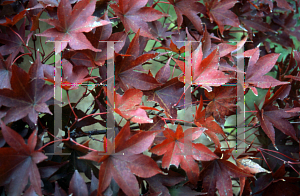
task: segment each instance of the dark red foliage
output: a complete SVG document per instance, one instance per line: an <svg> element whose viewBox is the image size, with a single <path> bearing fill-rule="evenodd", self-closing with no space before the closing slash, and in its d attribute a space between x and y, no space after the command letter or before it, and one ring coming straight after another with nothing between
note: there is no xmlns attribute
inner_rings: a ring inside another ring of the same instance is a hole
<svg viewBox="0 0 300 196"><path fill-rule="evenodd" d="M300 194L299 166L300 110L300 52L299 0L88 0L0 0L0 195L21 196L45 195L50 196L84 196L121 195L138 196L203 195L214 196L285 195L296 196ZM61 47L54 47L60 41Z"/></svg>

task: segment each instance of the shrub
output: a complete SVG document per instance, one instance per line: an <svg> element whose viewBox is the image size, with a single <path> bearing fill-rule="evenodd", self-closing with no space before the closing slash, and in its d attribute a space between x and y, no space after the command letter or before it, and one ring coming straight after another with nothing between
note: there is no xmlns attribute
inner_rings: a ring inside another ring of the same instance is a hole
<svg viewBox="0 0 300 196"><path fill-rule="evenodd" d="M37 0L1 1L0 72L0 195L72 195L76 196L99 195L227 195L300 195L299 176L299 115L300 55L298 51L300 36L297 17L299 17L299 1L275 0L201 0L118 0L114 1L104 0L63 0L57 1Z"/></svg>

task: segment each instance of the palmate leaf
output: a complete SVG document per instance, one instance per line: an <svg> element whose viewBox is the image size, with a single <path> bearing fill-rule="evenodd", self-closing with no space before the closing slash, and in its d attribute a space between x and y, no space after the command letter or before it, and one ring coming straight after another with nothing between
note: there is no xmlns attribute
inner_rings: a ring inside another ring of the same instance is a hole
<svg viewBox="0 0 300 196"><path fill-rule="evenodd" d="M5 140L11 147L6 147L0 148L0 186L5 185L8 189L8 195L15 196L19 196L22 192L30 179L31 186L38 195L42 196L40 174L36 165L38 163L48 158L41 152L35 150L37 139L37 130L33 131L28 140L28 144L26 144L23 138L16 132L9 127L7 127L1 120L0 122L3 136Z"/></svg>
<svg viewBox="0 0 300 196"><path fill-rule="evenodd" d="M202 22L200 18L197 14L199 13L203 13L203 15L206 11L205 6L202 4L193 0L168 0L174 7L177 17L177 22L178 26L181 26L183 22L183 15L184 15L189 18L189 19L193 24L197 30L201 33L203 33L203 31Z"/></svg>
<svg viewBox="0 0 300 196"><path fill-rule="evenodd" d="M153 39L157 39L150 33L149 28L147 22L151 22L160 19L158 18L169 16L168 14L161 13L161 12L151 7L145 7L146 3L147 5L148 0L119 0L119 4L112 4L111 7L114 11L116 15L120 18L124 26L126 32L129 32L131 28L132 30L133 31L137 33L140 28L140 35L146 37L152 38Z"/></svg>
<svg viewBox="0 0 300 196"><path fill-rule="evenodd" d="M125 91L130 88L134 88L142 90L151 90L158 87L162 85L162 84L158 82L155 78L145 73L133 70L139 66L151 59L155 58L159 53L153 53L143 54L139 56L140 53L139 48L139 41L140 29L138 31L132 40L126 52L126 57L118 56L116 58L116 65L115 69L116 81L116 89L121 88Z"/></svg>
<svg viewBox="0 0 300 196"><path fill-rule="evenodd" d="M206 58L203 58L202 46L200 43L198 47L192 54L192 76L193 80L192 83L195 84L200 85L204 88L209 92L213 91L212 90L212 86L219 86L228 82L230 78L230 77L223 72L219 70L218 71L219 63L219 51L220 50L216 49L209 54ZM184 62L174 59L174 60L179 66L184 73L185 71L185 67ZM185 80L184 76L183 76L179 78L180 81L185 82Z"/></svg>
<svg viewBox="0 0 300 196"><path fill-rule="evenodd" d="M170 165L175 165L176 167L181 166L181 168L185 170L189 179L192 183L196 184L200 172L198 164L195 160L204 161L215 160L213 159L219 158L215 154L208 149L205 145L199 143L199 145L191 142L196 139L201 136L201 135L205 129L200 127L187 129L184 133L182 127L178 124L175 134L173 130L166 128L164 132L163 132L166 138L163 142L157 145L149 151L158 155L164 155L162 161L162 167L169 169Z"/></svg>
<svg viewBox="0 0 300 196"><path fill-rule="evenodd" d="M281 87L276 91L272 97L271 96L271 90L268 91L265 97L265 100L263 105L261 109L259 109L257 105L254 103L255 108L257 112L256 115L261 124L261 127L263 130L267 135L272 142L272 143L276 149L275 140L275 133L274 126L285 134L289 136L299 143L296 132L293 126L287 119L296 116L298 116L297 109L295 112L290 108L280 109L276 106L273 105L273 102L277 99L283 99L289 94L290 90L291 89L289 85L286 85Z"/></svg>
<svg viewBox="0 0 300 196"><path fill-rule="evenodd" d="M5 89L0 90L0 104L11 108L7 113L3 122L7 123L15 121L23 118L27 116L31 122L35 124L37 123L38 113L40 112L52 114L49 109L45 102L49 100L54 94L53 90L53 86L47 85L45 84L44 80L40 79L32 79L29 74L25 72L22 68L20 68L13 64L12 69L11 86L13 90Z"/></svg>
<svg viewBox="0 0 300 196"><path fill-rule="evenodd" d="M151 91L146 91L144 94L148 96L148 101L154 101L160 104L160 105L165 111L168 116L175 119L177 118L177 109L173 106L180 100L179 104L183 102L183 99L179 100L184 92L184 83L180 82L177 77L168 81L163 85Z"/></svg>
<svg viewBox="0 0 300 196"><path fill-rule="evenodd" d="M222 1L216 0L208 1L206 4L206 6L207 12L210 18L210 22L215 21L219 27L221 34L223 34L224 30L224 25L228 25L236 27L240 27L238 26L240 25L238 17L231 11L229 9L233 7L238 1L236 0L220 0Z"/></svg>
<svg viewBox="0 0 300 196"><path fill-rule="evenodd" d="M116 137L114 143L112 143L108 140L105 139L107 146L106 155L98 151L93 151L79 159L85 159L95 161L101 164L99 172L99 176L98 195L101 195L108 187L110 183L112 178L113 178L126 195L135 196L139 196L139 189L138 182L135 175L145 178L149 178L159 173L163 173L159 168L156 163L153 159L145 155L140 154L149 148L158 132L154 131L141 132L134 135L130 137L130 131L129 122L128 122L121 130Z"/></svg>
<svg viewBox="0 0 300 196"><path fill-rule="evenodd" d="M244 56L246 57L250 57L250 58L246 74L245 84L246 82L246 88L251 88L254 94L257 95L257 92L256 87L262 88L266 88L273 87L280 85L288 84L290 82L282 82L266 74L271 71L271 70L274 66L280 54L268 54L260 58L259 57L259 49L257 46L257 48L245 51Z"/></svg>
<svg viewBox="0 0 300 196"><path fill-rule="evenodd" d="M42 33L36 35L38 36L54 37L55 41L68 41L68 42L63 42L61 47L58 52L59 52L66 48L68 43L72 49L78 50L87 49L100 52L101 50L94 48L83 33L84 32L90 32L93 28L104 25L109 24L109 21L99 19L99 18L92 15L95 9L96 0L82 0L75 4L73 9L69 0L61 0L57 9L57 13L58 19L43 19L42 21L46 22L51 25L55 27L48 29Z"/></svg>
<svg viewBox="0 0 300 196"><path fill-rule="evenodd" d="M205 94L208 99L211 100L207 106L206 109L206 117L213 116L218 123L224 124L225 122L225 117L236 113L236 97L237 88L235 87L230 87L222 86L220 87L215 87L213 92L209 92L205 91Z"/></svg>
<svg viewBox="0 0 300 196"><path fill-rule="evenodd" d="M115 112L117 113L126 119L136 123L151 123L154 121L151 119L149 119L146 113L143 109L138 106L141 103L143 94L141 90L135 89L130 89L125 92L123 96L119 96L121 95L115 93Z"/></svg>
<svg viewBox="0 0 300 196"><path fill-rule="evenodd" d="M233 149L230 149L222 152L220 148L216 148L215 152L219 157L219 159L216 159L212 161L206 162L202 162L204 169L201 171L200 178L203 182L202 186L204 190L202 191L207 193L208 196L214 196L216 191L217 188L220 195L221 196L226 196L233 195L232 188L232 182L230 176L235 177L253 177L253 175L241 169L229 161L228 160L228 159L231 155L231 153Z"/></svg>

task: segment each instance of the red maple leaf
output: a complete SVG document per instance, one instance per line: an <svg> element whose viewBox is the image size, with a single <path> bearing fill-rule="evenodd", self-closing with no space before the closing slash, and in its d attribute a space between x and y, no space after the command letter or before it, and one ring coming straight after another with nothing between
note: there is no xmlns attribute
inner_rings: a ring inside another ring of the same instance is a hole
<svg viewBox="0 0 300 196"><path fill-rule="evenodd" d="M45 83L42 79L30 78L30 75L20 68L13 64L12 69L11 86L13 90L5 89L0 90L0 104L11 108L6 114L4 121L6 123L18 120L23 118L28 115L29 120L35 124L36 124L39 112L52 114L49 109L45 102L49 100L53 95L53 86L47 85Z"/></svg>
<svg viewBox="0 0 300 196"><path fill-rule="evenodd" d="M125 92L123 96L122 96L118 94L115 92L115 107L114 111L126 119L136 123L152 123L153 121L152 119L148 118L148 117L145 111L138 106L141 102L142 100L143 92L137 89L130 89L126 91Z"/></svg>
<svg viewBox="0 0 300 196"><path fill-rule="evenodd" d="M25 8L24 10L13 16L5 17L5 19L1 19L0 21L0 25L5 26L13 26L19 21L26 15L26 11L27 11Z"/></svg>
<svg viewBox="0 0 300 196"><path fill-rule="evenodd" d="M158 174L150 178L147 178L146 181L148 182L149 186L149 194L151 194L151 196L156 196L163 195L170 196L169 190L168 190L167 186L173 186L179 183L185 179L186 178L177 173L171 170L169 170L168 173L168 175Z"/></svg>
<svg viewBox="0 0 300 196"><path fill-rule="evenodd" d="M67 47L68 41L71 48L77 50L88 49L100 52L101 50L94 48L90 42L88 41L83 32L89 32L94 28L100 26L108 24L109 22L104 20L100 20L99 18L92 15L95 9L96 0L83 0L76 3L73 9L69 0L61 0L57 9L57 13L58 19L40 19L55 27L48 29L42 33L36 35L39 36L50 37L54 37L55 41L64 41L58 53Z"/></svg>
<svg viewBox="0 0 300 196"><path fill-rule="evenodd" d="M246 84L245 88L251 88L254 94L258 95L257 91L255 87L264 88L274 87L278 85L288 84L290 82L282 82L272 77L273 76L266 75L274 66L280 54L268 54L260 58L259 57L259 49L257 46L257 48L245 51L244 56L246 57L250 57L250 58L246 74L245 82Z"/></svg>
<svg viewBox="0 0 300 196"><path fill-rule="evenodd" d="M163 133L166 138L163 142L157 145L149 151L158 155L164 155L162 161L162 168L169 168L171 164L177 167L180 165L182 169L186 171L189 180L196 185L198 178L200 172L198 164L195 160L201 161L205 161L212 160L218 158L215 154L208 149L205 145L198 143L192 143L192 141L200 137L204 129L200 128L190 128L183 132L181 125L178 125L175 134L173 130L166 128ZM187 152L189 148L191 152Z"/></svg>
<svg viewBox="0 0 300 196"><path fill-rule="evenodd" d="M221 147L221 145L217 135L215 134L221 134L224 138L225 136L225 134L223 130L218 123L215 122L213 117L211 116L206 117L207 111L206 113L206 108L203 108L203 102L202 95L200 99L200 104L196 112L195 118L194 119L194 123L199 127L203 127L207 129L204 133L215 143L216 147L216 148Z"/></svg>
<svg viewBox="0 0 300 196"><path fill-rule="evenodd" d="M154 101L160 104L160 105L165 111L168 116L175 119L177 118L177 109L173 106L178 103L179 100L184 92L184 83L180 82L177 77L168 81L163 85L151 91L146 91L145 93L148 97L148 101ZM184 101L182 98L180 104Z"/></svg>
<svg viewBox="0 0 300 196"><path fill-rule="evenodd" d="M99 176L98 195L101 195L108 187L110 183L112 178L113 178L126 195L139 195L139 189L138 182L134 174L140 177L149 178L159 173L163 173L159 168L154 160L147 156L142 154L141 153L147 150L151 145L157 133L152 131L142 132L136 134L130 137L130 131L129 122L128 121L124 127L121 130L116 137L113 144L109 140L105 139L107 146L105 155L101 154L97 151L89 152L91 153L79 158L82 159L86 159L94 161L101 163L99 172Z"/></svg>
<svg viewBox="0 0 300 196"><path fill-rule="evenodd" d="M300 115L295 112L290 112L291 108L280 109L279 110L277 106L272 105L273 101L282 96L282 93L287 93L282 90L281 89L284 89L284 85L280 90L277 90L271 98L270 97L271 93L270 88L266 95L264 103L261 109L259 109L257 105L254 103L255 108L257 112L256 115L261 125L261 127L266 134L272 142L272 143L276 149L277 148L275 144L275 133L274 126L285 134L291 136L295 141L299 142L299 140L296 135L296 132L293 126L287 119L298 115Z"/></svg>
<svg viewBox="0 0 300 196"><path fill-rule="evenodd" d="M63 72L61 86L64 90L75 90L79 88L79 85L83 83L84 82L88 81L94 77L86 77L89 73L87 67L83 66L74 66L68 61L64 59L62 61ZM55 83L54 79L54 75L52 75L50 76L52 77L43 79L54 84Z"/></svg>
<svg viewBox="0 0 300 196"><path fill-rule="evenodd" d="M143 69L141 65L146 62L150 59L155 58L159 53L151 53L143 54L139 56L140 52L139 49L139 30L135 36L132 40L128 48L124 57L117 55L115 65L116 65L115 69L116 81L117 90L120 86L124 91L130 88L134 88L142 90L151 90L162 85L154 78L146 73L139 72ZM136 72L134 69L140 70Z"/></svg>
<svg viewBox="0 0 300 196"><path fill-rule="evenodd" d="M25 22L24 24L23 22L18 31L17 26L10 27L6 27L6 33L0 33L0 43L5 44L0 47L0 53L3 55L13 54L13 56L15 56L20 52L24 53L24 49L23 47L25 44Z"/></svg>
<svg viewBox="0 0 300 196"><path fill-rule="evenodd" d="M88 190L86 184L84 180L76 169L71 179L69 187L69 194L76 196L88 196Z"/></svg>
<svg viewBox="0 0 300 196"><path fill-rule="evenodd" d="M228 10L233 7L237 2L237 0L220 0L222 1L217 0L213 0L211 1L207 1L206 4L207 12L209 16L211 22L215 21L219 27L219 29L222 35L223 35L224 27L224 25L229 25L235 27L239 27L240 23L238 18L232 11Z"/></svg>
<svg viewBox="0 0 300 196"><path fill-rule="evenodd" d="M75 65L84 65L88 67L100 66L104 65L105 61L106 60L112 58L113 53L108 55L110 55L111 56L107 56L107 43L104 41L116 41L118 42L114 42L114 52L118 53L123 47L124 46L127 35L125 32L126 31L118 32L112 34L112 24L110 23L109 24L102 26L98 27L92 31L85 34L87 38L96 49L100 49L103 51L99 52L95 52L90 50L65 51L67 52L63 54L63 57L69 60ZM108 15L106 11L101 18L102 19L103 19L109 22L110 22Z"/></svg>
<svg viewBox="0 0 300 196"><path fill-rule="evenodd" d="M237 90L236 87L224 86L220 86L222 87L215 87L213 92L209 92L205 91L205 96L210 100L211 100L207 106L206 107L206 117L213 116L218 123L224 124L225 122L225 117L236 113L236 94Z"/></svg>
<svg viewBox="0 0 300 196"><path fill-rule="evenodd" d="M219 86L229 81L230 77L223 72L219 70L218 71L219 63L219 54L218 49L216 49L212 52L205 58L203 60L202 46L200 43L198 47L192 54L192 76L193 80L192 83L195 84L200 85L208 91L212 91L211 85L212 86ZM185 67L184 62L174 59L175 61L179 66L184 73L185 71ZM183 75L179 80L183 82L186 80Z"/></svg>
<svg viewBox="0 0 300 196"><path fill-rule="evenodd" d="M3 136L5 140L11 147L4 147L0 148L0 157L1 161L0 164L0 185L3 186L3 185L7 186L9 195L21 195L25 187L28 183L29 178L31 186L38 195L42 196L41 185L41 180L39 171L36 164L48 158L41 152L35 150L37 139L37 130L33 131L28 140L27 145L25 142L21 135L20 135L15 131L8 127L0 120L0 124L2 131Z"/></svg>
<svg viewBox="0 0 300 196"><path fill-rule="evenodd" d="M151 7L143 7L147 4L148 0L119 0L117 4L113 4L110 6L114 11L116 15L120 18L124 26L126 32L129 32L131 28L133 32L138 32L139 28L141 36L148 37L154 39L155 39L149 30L149 28L147 22L151 22L157 20L162 17L166 17L170 15L162 13L161 12Z"/></svg>
<svg viewBox="0 0 300 196"><path fill-rule="evenodd" d="M200 18L200 17L196 14L201 13L205 14L206 12L205 6L202 4L193 0L168 0L174 7L177 17L177 23L179 27L182 25L183 21L183 15L185 15L192 23L198 31L202 34L203 32L202 22Z"/></svg>
<svg viewBox="0 0 300 196"><path fill-rule="evenodd" d="M214 196L216 191L217 188L220 195L221 196L226 196L233 195L232 188L232 181L230 177L230 176L235 177L252 177L253 175L241 169L229 161L228 160L230 157L233 149L230 149L222 152L220 148L216 148L215 152L219 157L219 158L209 162L203 161L202 164L204 168L201 172L200 176L200 180L203 180L202 188L203 186L203 192L207 192L208 196Z"/></svg>

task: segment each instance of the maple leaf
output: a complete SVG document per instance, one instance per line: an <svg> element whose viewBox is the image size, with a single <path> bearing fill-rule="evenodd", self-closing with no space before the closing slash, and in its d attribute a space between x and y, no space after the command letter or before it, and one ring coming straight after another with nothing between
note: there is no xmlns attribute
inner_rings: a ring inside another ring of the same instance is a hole
<svg viewBox="0 0 300 196"><path fill-rule="evenodd" d="M298 114L293 112L289 112L290 108L282 109L278 109L278 107L265 103L271 103L267 100L269 100L270 94L270 88L268 92L266 95L265 101L263 106L260 110L258 107L254 102L254 104L256 111L257 111L256 116L260 122L262 128L272 142L273 146L277 149L277 148L275 144L275 131L273 126L280 130L285 134L291 136L295 141L299 142L299 141L296 135L296 132L293 126L287 119L288 118L295 116L299 115Z"/></svg>
<svg viewBox="0 0 300 196"><path fill-rule="evenodd" d="M293 7L292 8L286 0L275 0L277 4L278 7L287 9L292 11L294 10ZM262 2L269 5L270 9L273 10L273 1L271 0L263 0Z"/></svg>
<svg viewBox="0 0 300 196"><path fill-rule="evenodd" d="M54 80L54 66L46 64L43 64L40 59L40 54L38 51L37 54L35 61L30 67L29 71L28 72L30 76L31 79L43 79L48 78L52 80ZM53 81L52 83L54 83Z"/></svg>
<svg viewBox="0 0 300 196"><path fill-rule="evenodd" d="M115 67L116 83L116 88L121 87L124 91L132 87L137 89L144 90L151 90L162 85L156 79L149 75L145 73L138 71L133 70L138 68L138 66L157 56L159 53L154 53L143 54L138 56L140 52L139 49L139 30L132 40L126 52L125 57L120 56L120 55L116 57ZM144 68L139 67L140 70Z"/></svg>
<svg viewBox="0 0 300 196"><path fill-rule="evenodd" d="M102 66L105 64L105 60L110 59L114 53L110 54L109 53L107 57L107 42L104 41L118 41L114 43L114 50L117 54L123 48L127 35L125 32L126 31L118 32L112 34L112 24L110 23L109 24L95 28L94 30L85 34L87 38L96 49L100 49L103 51L99 52L95 52L90 50L70 51L64 51L63 58L64 58L70 61L75 65L83 65L89 67ZM109 22L110 22L108 16L107 12L105 12L101 19L103 19Z"/></svg>
<svg viewBox="0 0 300 196"><path fill-rule="evenodd" d="M236 94L237 90L236 87L231 87L223 86L221 87L215 87L213 92L209 92L205 91L205 96L210 100L211 100L207 106L206 107L206 117L208 117L212 115L215 119L217 121L224 125L225 121L225 117L236 113Z"/></svg>
<svg viewBox="0 0 300 196"><path fill-rule="evenodd" d="M57 53L58 53L65 49L68 43L72 49L76 50L89 49L98 52L102 51L93 47L91 43L87 39L83 33L84 32L89 32L94 28L100 26L108 24L110 22L103 20L101 20L97 17L91 16L95 10L95 6L96 0L82 0L74 5L73 10L69 0L61 0L57 9L57 13L58 19L39 19L55 27L48 29L42 33L37 34L37 36L54 37L54 41L66 41L61 43L61 47Z"/></svg>
<svg viewBox="0 0 300 196"><path fill-rule="evenodd" d="M163 173L159 168L153 159L141 153L148 149L151 145L157 133L152 131L138 133L130 137L130 131L129 123L128 121L124 127L121 130L116 137L113 144L110 140L106 140L107 148L106 154L104 155L97 151L89 152L91 153L79 158L82 159L86 159L98 162L98 163L103 162L100 166L99 175L98 196L106 190L110 183L112 178L113 178L126 195L139 195L139 189L138 182L134 174L140 177L149 178L159 173Z"/></svg>
<svg viewBox="0 0 300 196"><path fill-rule="evenodd" d="M28 140L28 144L26 144L23 138L15 131L8 127L0 120L0 124L5 141L11 146L9 147L4 147L0 148L0 186L6 185L8 189L8 194L13 196L17 196L21 195L25 187L28 183L29 178L31 186L38 195L42 196L41 185L41 181L40 174L36 165L38 163L48 158L41 152L35 150L36 143L37 139L37 130L33 131Z"/></svg>
<svg viewBox="0 0 300 196"><path fill-rule="evenodd" d="M169 170L167 175L158 174L150 178L147 178L146 181L148 182L149 186L149 191L151 195L160 196L158 195L170 196L169 190L168 190L167 186L173 186L179 183L184 180L186 178L177 173L172 171L173 170Z"/></svg>
<svg viewBox="0 0 300 196"><path fill-rule="evenodd" d="M145 91L145 95L149 96L148 97L147 101L154 101L160 104L160 105L165 111L168 116L175 119L177 118L177 109L173 106L178 103L179 100L184 92L184 83L180 82L177 77L170 80L160 87L157 88L151 91ZM180 101L183 102L183 99Z"/></svg>
<svg viewBox="0 0 300 196"><path fill-rule="evenodd" d="M37 1L45 7L49 6L52 7L58 7L61 0L39 0ZM72 4L76 3L77 0L69 0L71 4Z"/></svg>
<svg viewBox="0 0 300 196"><path fill-rule="evenodd" d="M7 27L6 30L7 31L4 35L4 33L0 33L0 43L5 44L0 47L0 53L3 55L13 54L13 56L15 56L20 52L24 53L23 44L24 44L25 36L25 22L24 24L23 22L18 31L16 26L11 27Z"/></svg>
<svg viewBox="0 0 300 196"><path fill-rule="evenodd" d="M212 139L216 146L216 148L221 147L221 145L217 135L215 134L221 134L224 138L225 136L225 134L223 130L218 123L215 122L213 117L212 116L206 117L206 108L203 109L203 100L201 95L200 100L200 104L197 110L195 115L194 122L198 127L203 127L207 129L204 133Z"/></svg>
<svg viewBox="0 0 300 196"><path fill-rule="evenodd" d="M255 183L257 184L254 189L251 190L256 193L253 194L255 194L263 191L263 196L281 195L285 195L298 196L300 191L300 188L295 183L299 181L299 178L295 177L287 177L285 169L286 165L286 164L279 163L282 164L276 171L269 174L264 175L257 179Z"/></svg>
<svg viewBox="0 0 300 196"><path fill-rule="evenodd" d="M114 11L116 15L120 18L124 26L126 32L129 32L131 28L132 30L133 31L137 33L140 28L140 32L141 36L148 37L154 39L155 39L149 30L149 28L147 22L151 22L157 20L162 17L166 17L170 15L166 14L165 14L151 7L143 7L147 4L148 0L119 0L118 5L116 4L109 5Z"/></svg>
<svg viewBox="0 0 300 196"><path fill-rule="evenodd" d="M54 94L53 90L53 86L47 85L45 83L42 79L34 79L29 77L31 76L21 68L17 67L16 65L12 65L12 71L11 84L12 90L4 89L0 90L0 103L10 108L5 117L4 122L6 123L15 121L25 117L28 115L30 121L36 124L39 112L52 114L48 108L47 104L45 102L49 100Z"/></svg>
<svg viewBox="0 0 300 196"><path fill-rule="evenodd" d="M246 88L251 88L254 94L258 95L257 91L255 87L264 88L274 87L278 85L289 84L289 82L282 82L276 79L271 76L265 75L266 74L273 68L280 54L268 54L260 58L259 57L259 49L257 46L257 48L245 51L244 56L246 57L250 57L250 58L246 74L245 82L246 84Z"/></svg>
<svg viewBox="0 0 300 196"><path fill-rule="evenodd" d="M185 15L192 23L198 31L202 34L203 32L202 22L200 18L197 14L201 12L201 13L205 14L206 10L204 5L194 0L168 0L174 7L177 17L177 24L179 28L182 25L183 21L183 15Z"/></svg>
<svg viewBox="0 0 300 196"><path fill-rule="evenodd" d="M26 9L24 9L24 10L13 16L8 17L10 18L6 17L4 18L6 19L1 19L0 21L0 25L4 26L8 26L9 27L13 26L19 21L26 15Z"/></svg>
<svg viewBox="0 0 300 196"><path fill-rule="evenodd" d="M123 96L115 93L115 112L117 113L126 119L136 123L151 123L154 121L151 119L149 119L145 111L137 106L138 105L140 104L142 100L143 92L137 89L130 89L126 91L125 92Z"/></svg>
<svg viewBox="0 0 300 196"><path fill-rule="evenodd" d="M88 190L86 184L84 180L76 169L71 179L69 187L69 194L76 196L88 196Z"/></svg>
<svg viewBox="0 0 300 196"><path fill-rule="evenodd" d="M167 37L168 37L175 33L173 32L168 31L168 24L164 25L159 21L152 21L154 22L149 22L148 25L150 29L150 31L155 37L159 37L163 39L167 39Z"/></svg>
<svg viewBox="0 0 300 196"><path fill-rule="evenodd" d="M123 47L124 46L127 35L124 31L112 34L112 24L110 23L104 26L97 27L94 33L92 32L87 33L86 35L88 39L92 44L95 48L100 49L103 51L101 53L88 50L89 51L85 51L97 66L104 65L105 61L106 60L112 58L112 56L107 56L107 43L103 41L119 41L114 44L114 52L118 53ZM109 22L110 22L109 18L108 17L107 12L104 13L103 19ZM114 54L110 54L108 55L112 55Z"/></svg>
<svg viewBox="0 0 300 196"><path fill-rule="evenodd" d="M199 143L197 144L191 142L196 139L201 136L201 135L205 129L199 127L195 128L190 128L183 132L181 125L178 125L175 134L173 130L166 128L163 133L166 138L163 142L157 145L149 151L158 155L164 155L162 161L162 167L169 169L170 165L175 165L178 169L180 163L181 168L186 171L188 178L192 183L196 184L200 172L198 164L195 160L201 161L205 161L212 160L218 158L215 154L208 149L205 145ZM188 148L190 151L192 152L188 152Z"/></svg>
<svg viewBox="0 0 300 196"><path fill-rule="evenodd" d="M192 83L195 84L200 85L208 91L212 91L211 85L212 86L219 86L229 81L230 77L223 72L219 70L218 71L219 62L219 58L218 49L216 49L205 58L203 60L202 46L200 43L198 47L192 54L192 77L193 79ZM184 62L174 59L174 60L179 66L184 73L185 67ZM182 77L178 79L183 82L185 82L185 79L183 75Z"/></svg>
<svg viewBox="0 0 300 196"><path fill-rule="evenodd" d="M183 46L179 48L177 46L172 40L170 40L170 44L169 47L163 47L165 46L153 48L156 49L160 49L169 50L174 52L180 54L185 52L185 46Z"/></svg>
<svg viewBox="0 0 300 196"><path fill-rule="evenodd" d="M207 13L209 16L211 22L215 21L219 27L219 29L222 35L223 35L224 29L224 25L229 25L235 27L239 27L240 25L238 17L231 11L229 9L233 7L236 4L237 0L220 0L222 1L217 0L213 0L213 1L206 2Z"/></svg>
<svg viewBox="0 0 300 196"><path fill-rule="evenodd" d="M220 195L220 196L224 196L233 195L232 188L232 182L230 176L235 177L253 177L253 175L241 169L229 161L228 160L233 149L223 151L222 152L220 148L216 148L215 152L219 157L219 159L216 159L212 161L207 162L202 160L202 164L204 168L201 172L200 175L200 180L203 180L202 188L203 186L203 192L207 192L208 196L214 196L217 188Z"/></svg>
<svg viewBox="0 0 300 196"><path fill-rule="evenodd" d="M64 59L62 61L62 66L63 70L61 86L64 90L74 90L78 89L81 84L94 78L96 77L85 77L88 76L89 72L86 66L74 66L68 61ZM42 69L44 69L44 73L48 74L47 75L47 77L43 79L54 84L55 83L54 79L54 75L49 73L48 71L52 69L46 66L48 65L43 65Z"/></svg>

